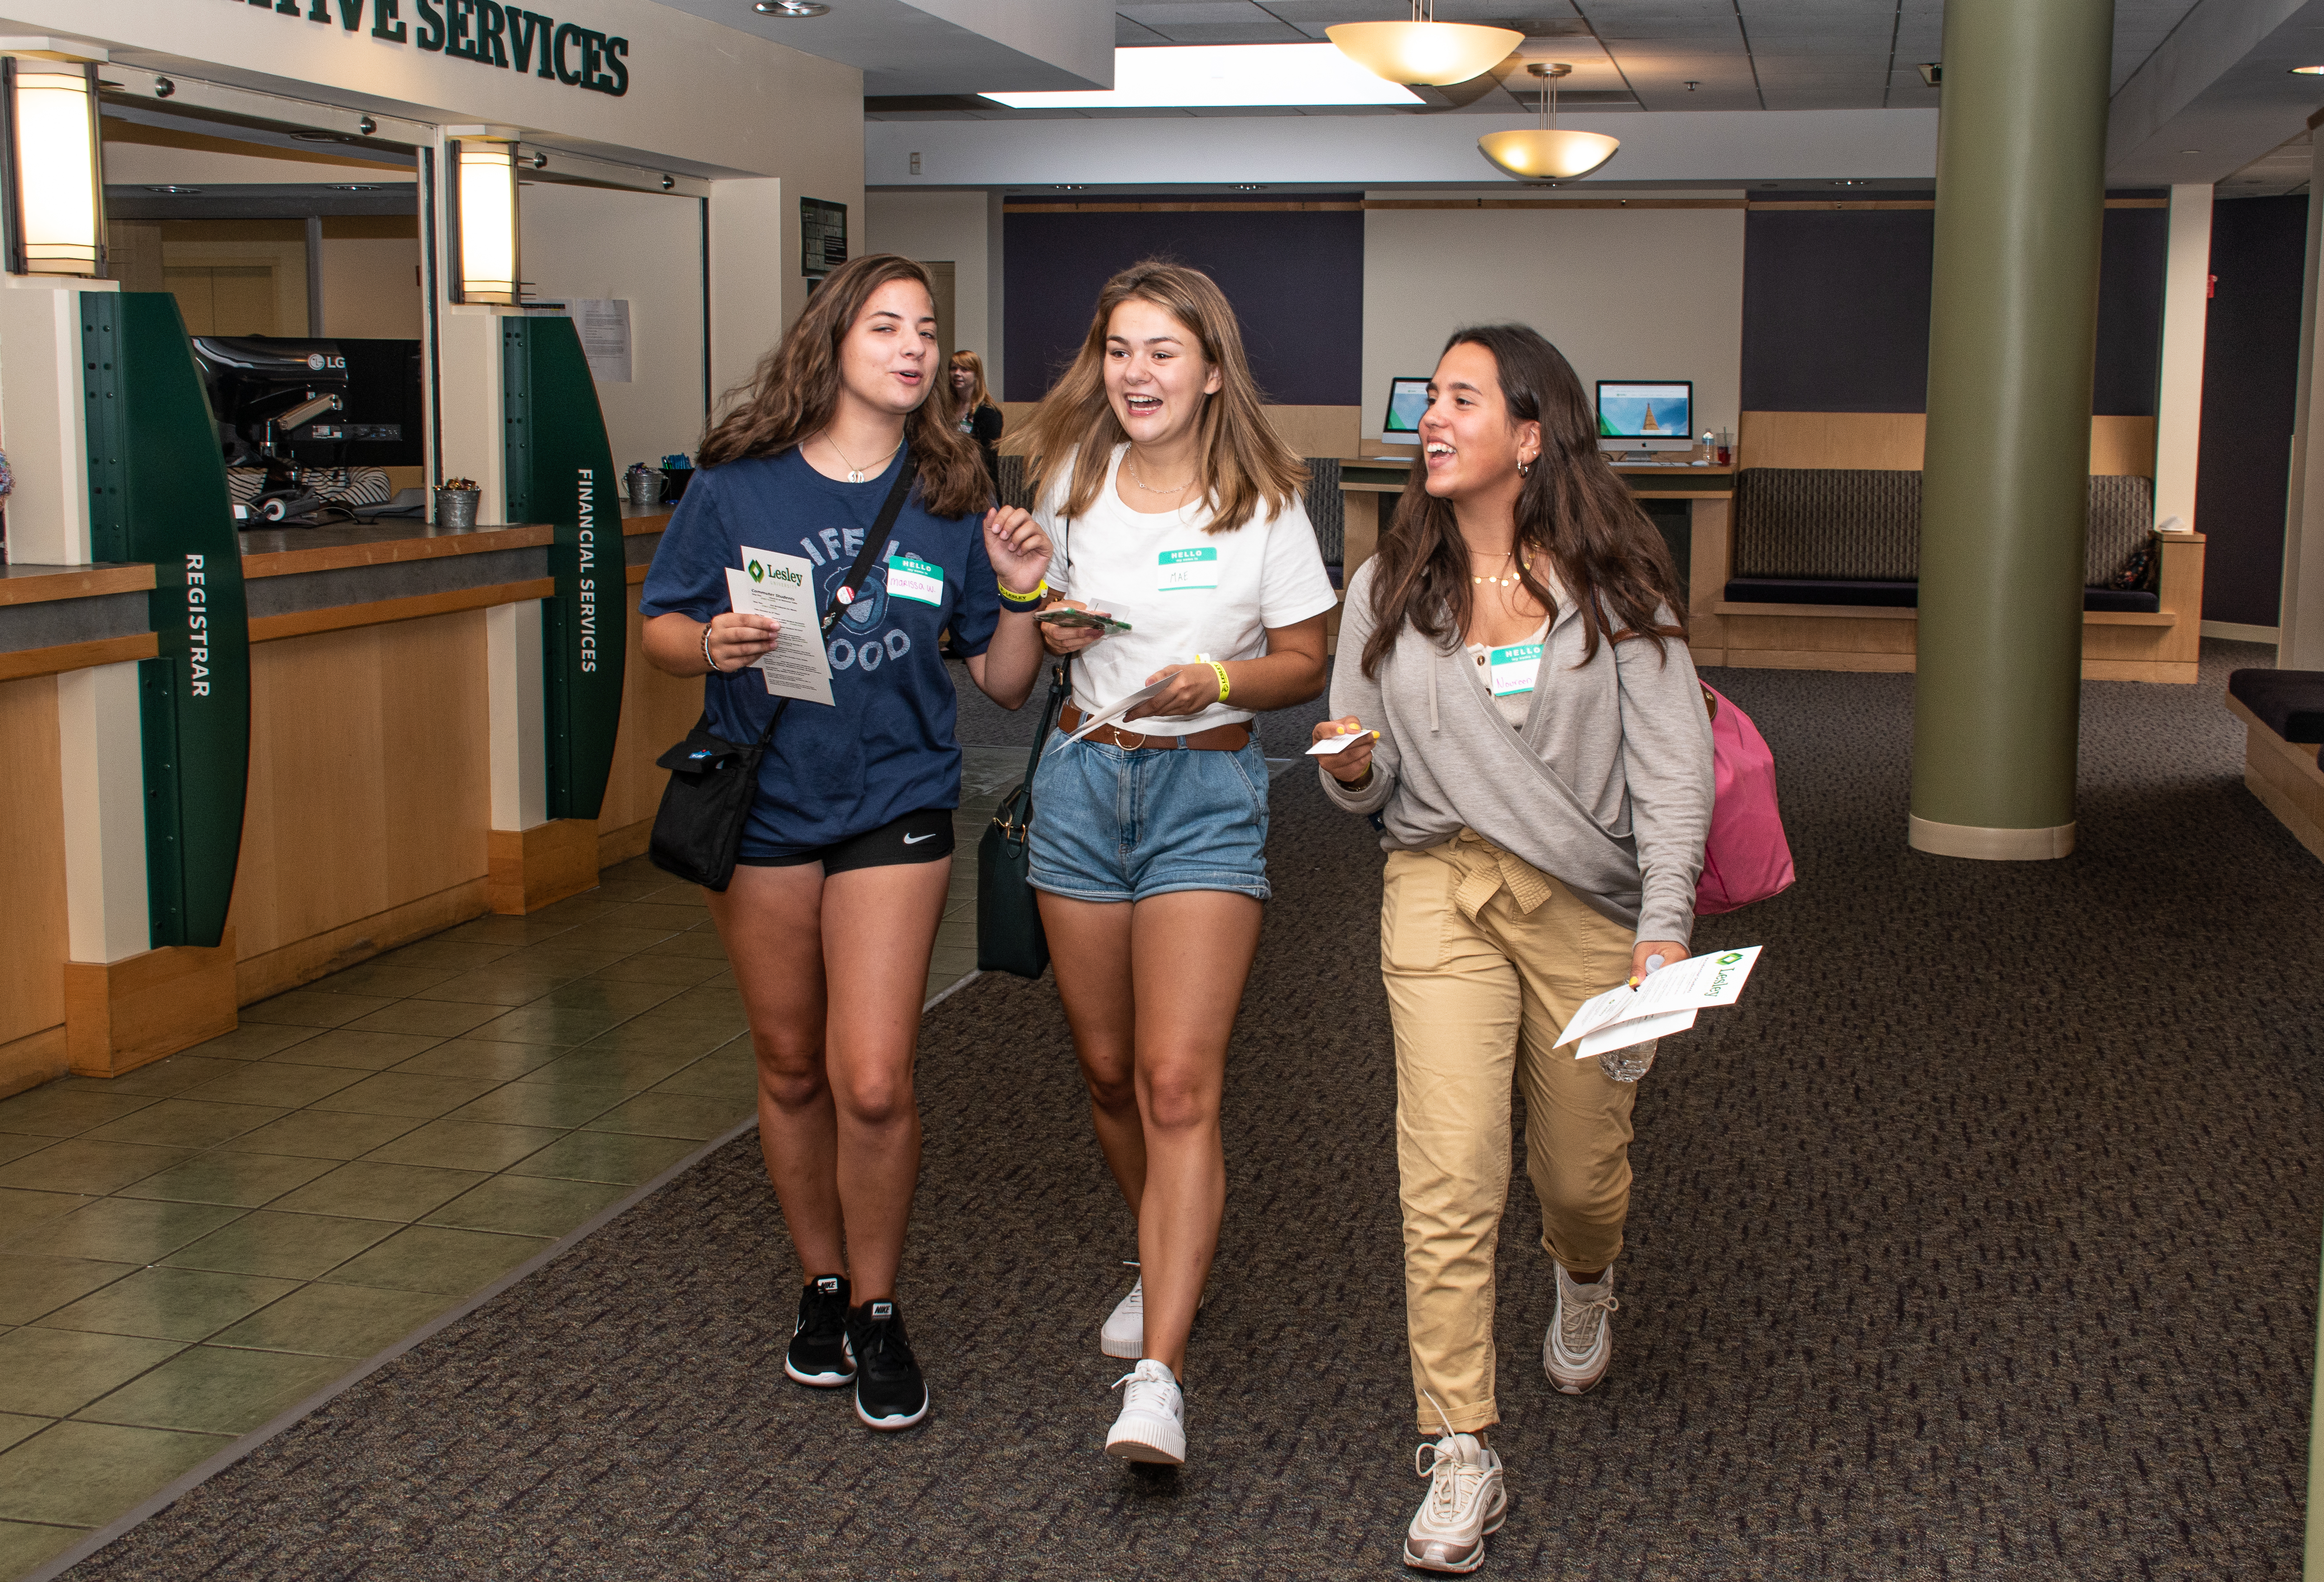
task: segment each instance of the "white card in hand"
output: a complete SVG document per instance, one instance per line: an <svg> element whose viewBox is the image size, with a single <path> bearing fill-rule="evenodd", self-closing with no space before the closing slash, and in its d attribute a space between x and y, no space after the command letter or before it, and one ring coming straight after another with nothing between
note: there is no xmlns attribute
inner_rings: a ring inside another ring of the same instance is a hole
<svg viewBox="0 0 2324 1582"><path fill-rule="evenodd" d="M1169 685L1175 676L1166 676L1127 695L1084 721L1082 724L1066 740L1077 740L1097 729L1108 724L1140 703L1158 694Z"/></svg>
<svg viewBox="0 0 2324 1582"><path fill-rule="evenodd" d="M1305 751L1308 756L1334 756L1362 742L1375 739L1379 733L1370 731L1358 731L1324 739L1314 743Z"/></svg>
<svg viewBox="0 0 2324 1582"><path fill-rule="evenodd" d="M812 566L802 556L773 554L744 546L742 550L744 568L725 571L733 610L773 617L781 627L775 647L755 662L769 694L830 705L833 702L830 667L813 601Z"/></svg>

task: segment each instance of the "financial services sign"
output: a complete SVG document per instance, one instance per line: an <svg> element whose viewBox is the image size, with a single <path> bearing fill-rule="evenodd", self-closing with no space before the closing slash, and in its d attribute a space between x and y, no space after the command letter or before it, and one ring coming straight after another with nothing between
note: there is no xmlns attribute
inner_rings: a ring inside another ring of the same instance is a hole
<svg viewBox="0 0 2324 1582"><path fill-rule="evenodd" d="M519 73L531 75L619 98L629 88L628 40L498 0L244 0L283 16L355 33L369 17L369 37Z"/></svg>

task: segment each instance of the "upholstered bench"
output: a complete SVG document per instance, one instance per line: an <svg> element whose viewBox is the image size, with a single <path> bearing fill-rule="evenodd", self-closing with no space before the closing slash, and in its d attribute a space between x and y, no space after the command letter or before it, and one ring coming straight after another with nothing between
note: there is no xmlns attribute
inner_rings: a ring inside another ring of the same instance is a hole
<svg viewBox="0 0 2324 1582"><path fill-rule="evenodd" d="M1736 479L1730 573L1722 595L1729 603L1916 608L1922 475L1919 472L1864 469L1747 468ZM2138 475L2090 476L2083 608L2089 611L2153 612L2162 608L2155 584L2157 560L2149 548L2153 520L2152 481Z"/></svg>
<svg viewBox="0 0 2324 1582"><path fill-rule="evenodd" d="M2246 785L2311 852L2324 858L2324 672L2245 669L2231 674L2224 705L2246 726Z"/></svg>

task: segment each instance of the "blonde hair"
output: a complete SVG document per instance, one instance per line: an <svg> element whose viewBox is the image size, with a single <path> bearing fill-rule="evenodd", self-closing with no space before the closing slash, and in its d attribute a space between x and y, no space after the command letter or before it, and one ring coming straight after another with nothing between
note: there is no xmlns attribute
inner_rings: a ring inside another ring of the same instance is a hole
<svg viewBox="0 0 2324 1582"><path fill-rule="evenodd" d="M1104 367L1111 318L1118 307L1135 297L1166 310L1196 340L1204 361L1221 373L1221 388L1204 400L1199 421L1197 478L1213 513L1205 532L1226 533L1247 524L1263 505L1268 515L1279 512L1298 499L1308 471L1266 420L1260 392L1250 371L1238 321L1224 295L1205 273L1185 266L1148 259L1106 282L1079 355L1032 413L1028 428L1028 484L1036 499L1043 497L1072 458L1063 512L1069 518L1086 514L1106 482L1113 449L1127 437L1106 394Z"/></svg>
<svg viewBox="0 0 2324 1582"><path fill-rule="evenodd" d="M964 348L954 352L949 360L950 368L966 368L973 374L973 388L966 397L954 400L954 409L958 413L969 415L991 401L982 359L973 351Z"/></svg>

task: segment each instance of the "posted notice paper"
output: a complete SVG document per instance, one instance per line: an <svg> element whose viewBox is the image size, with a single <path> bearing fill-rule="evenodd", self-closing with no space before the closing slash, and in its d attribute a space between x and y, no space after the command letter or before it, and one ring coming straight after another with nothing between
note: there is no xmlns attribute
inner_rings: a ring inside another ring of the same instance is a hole
<svg viewBox="0 0 2324 1582"><path fill-rule="evenodd" d="M1585 1002L1558 1038L1558 1047L1579 1039L1576 1059L1587 1058L1691 1028L1700 1010L1735 1004L1763 948L1755 946L1692 957L1651 973L1636 990L1621 985Z"/></svg>
<svg viewBox="0 0 2324 1582"><path fill-rule="evenodd" d="M813 601L812 566L805 557L768 552L745 546L742 550L743 567L726 570L732 608L736 612L770 616L781 624L776 646L755 662L769 694L829 705L833 704L830 667Z"/></svg>

